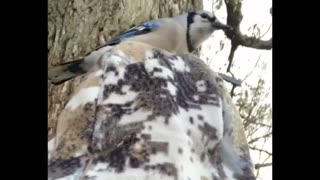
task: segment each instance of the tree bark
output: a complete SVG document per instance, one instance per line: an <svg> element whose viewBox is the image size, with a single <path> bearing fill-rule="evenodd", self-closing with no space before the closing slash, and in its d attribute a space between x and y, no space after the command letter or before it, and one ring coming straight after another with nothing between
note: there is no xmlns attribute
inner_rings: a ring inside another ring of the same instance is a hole
<svg viewBox="0 0 320 180"><path fill-rule="evenodd" d="M50 67L63 62L74 60L83 56L92 49L103 44L121 32L141 23L148 20L180 14L182 11L190 9L202 9L202 1L194 0L141 0L137 1L133 0L48 0L48 66ZM81 76L57 86L48 84L48 136L54 135L56 120L61 112L70 96L73 92L74 87L78 86L81 81Z"/></svg>

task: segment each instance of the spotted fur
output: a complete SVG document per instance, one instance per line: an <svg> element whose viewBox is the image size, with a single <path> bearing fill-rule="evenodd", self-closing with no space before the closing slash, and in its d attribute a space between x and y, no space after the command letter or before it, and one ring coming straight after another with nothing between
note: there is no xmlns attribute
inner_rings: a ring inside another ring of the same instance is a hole
<svg viewBox="0 0 320 180"><path fill-rule="evenodd" d="M213 72L198 58L190 54L173 54L142 43L132 42L124 42L106 52L99 60L98 64L99 70L88 74L86 79L71 98L58 120L57 136L49 143L51 147L48 169L49 173L49 179L106 179L114 180L141 179L190 180L199 179L203 180L216 179L222 180L241 179L255 179L252 172L252 165L247 144L239 116L235 110L230 97L226 93L220 78Z"/></svg>

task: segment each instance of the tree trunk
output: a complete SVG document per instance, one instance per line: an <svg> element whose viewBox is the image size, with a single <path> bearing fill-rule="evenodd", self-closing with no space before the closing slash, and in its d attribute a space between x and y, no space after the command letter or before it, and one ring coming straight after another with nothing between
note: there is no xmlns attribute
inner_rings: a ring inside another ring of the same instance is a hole
<svg viewBox="0 0 320 180"><path fill-rule="evenodd" d="M92 49L105 43L113 37L131 27L147 20L176 15L185 10L192 9L202 9L202 1L196 0L48 0L48 66L50 67L60 63L73 60L81 57ZM48 86L48 132L49 140L54 133L57 118L72 93L74 88L81 82L81 76L57 86L51 85Z"/></svg>

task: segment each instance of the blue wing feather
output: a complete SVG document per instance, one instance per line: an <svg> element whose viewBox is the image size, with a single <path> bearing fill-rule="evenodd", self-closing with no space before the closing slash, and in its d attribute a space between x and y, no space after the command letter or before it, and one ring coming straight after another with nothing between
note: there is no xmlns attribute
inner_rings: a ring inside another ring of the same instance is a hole
<svg viewBox="0 0 320 180"><path fill-rule="evenodd" d="M118 43L125 39L135 36L145 34L151 32L155 30L159 27L160 27L160 21L156 20L152 20L154 21L149 21L141 24L137 26L132 28L125 32L119 35L114 38L109 42L108 41L107 45L113 45Z"/></svg>
<svg viewBox="0 0 320 180"><path fill-rule="evenodd" d="M136 26L121 34L120 34L114 38L110 41L103 45L86 54L86 56L88 56L93 52L98 50L106 46L115 45L121 42L122 40L139 35L146 34L150 32L154 31L159 27L160 27L162 21L160 20L153 20L151 21L145 22L137 26Z"/></svg>

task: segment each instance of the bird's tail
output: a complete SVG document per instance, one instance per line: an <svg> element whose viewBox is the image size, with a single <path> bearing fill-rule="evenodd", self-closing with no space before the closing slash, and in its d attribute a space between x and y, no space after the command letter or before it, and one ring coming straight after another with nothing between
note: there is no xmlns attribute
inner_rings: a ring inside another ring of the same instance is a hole
<svg viewBox="0 0 320 180"><path fill-rule="evenodd" d="M63 63L51 68L49 68L48 73L48 79L52 84L57 85L61 84L78 76L83 74L87 72L87 70L85 67L84 59L79 59L69 62Z"/></svg>

